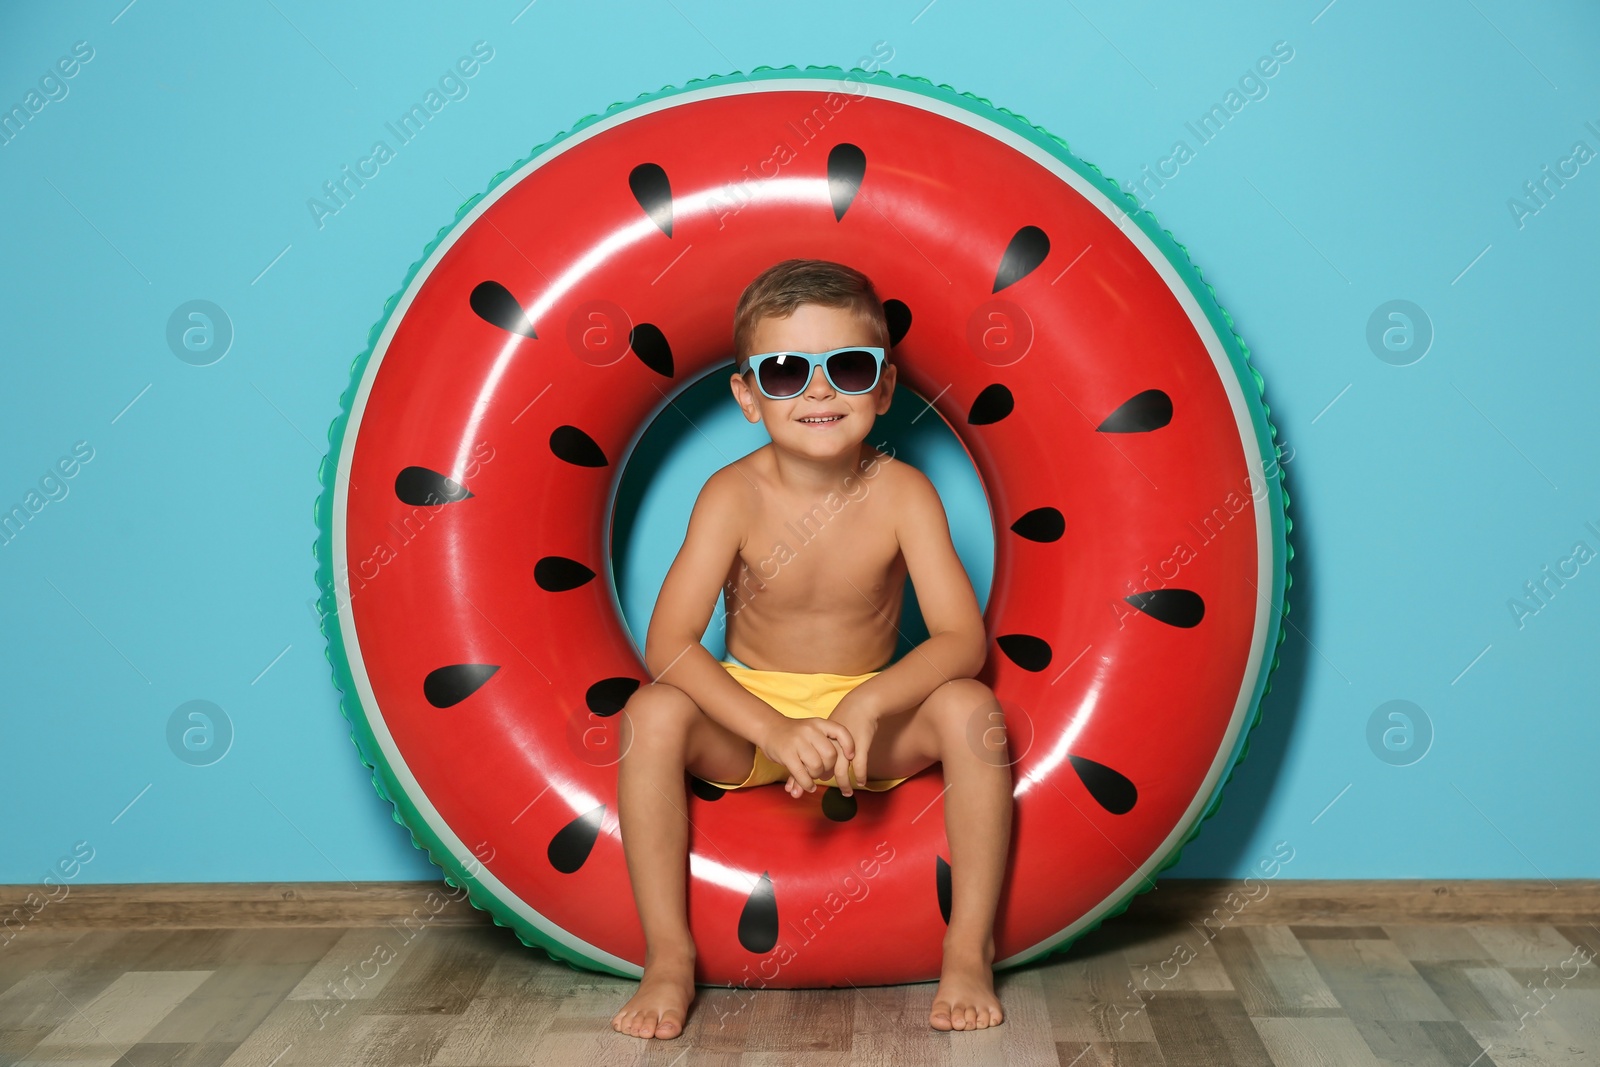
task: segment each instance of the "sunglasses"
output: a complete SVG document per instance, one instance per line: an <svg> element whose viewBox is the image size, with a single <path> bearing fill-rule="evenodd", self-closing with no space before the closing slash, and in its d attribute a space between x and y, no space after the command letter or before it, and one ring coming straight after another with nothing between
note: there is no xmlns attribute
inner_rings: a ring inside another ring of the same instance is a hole
<svg viewBox="0 0 1600 1067"><path fill-rule="evenodd" d="M757 385L764 396L775 401L798 397L809 384L818 365L822 366L826 379L838 393L854 395L870 392L879 384L886 352L882 347L852 346L819 353L783 351L748 356L738 362L738 374L753 368Z"/></svg>

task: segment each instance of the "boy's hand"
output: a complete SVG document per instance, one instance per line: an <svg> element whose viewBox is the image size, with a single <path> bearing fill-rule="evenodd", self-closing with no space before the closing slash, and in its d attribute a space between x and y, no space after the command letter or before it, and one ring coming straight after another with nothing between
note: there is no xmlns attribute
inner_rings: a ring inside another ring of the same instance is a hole
<svg viewBox="0 0 1600 1067"><path fill-rule="evenodd" d="M846 771L854 775L854 783L843 773L836 775L836 784L845 797L852 795L853 787L863 786L867 777L868 754L879 723L880 713L864 700L857 697L861 690L853 690L841 700L827 720L845 728L855 742L854 754L845 754L850 762Z"/></svg>
<svg viewBox="0 0 1600 1067"><path fill-rule="evenodd" d="M786 718L774 724L760 746L770 760L782 764L791 773L785 790L797 798L803 793L815 790L815 778L833 776L838 780L847 773L848 761L856 750L854 739L846 727L830 719L811 717L794 719Z"/></svg>

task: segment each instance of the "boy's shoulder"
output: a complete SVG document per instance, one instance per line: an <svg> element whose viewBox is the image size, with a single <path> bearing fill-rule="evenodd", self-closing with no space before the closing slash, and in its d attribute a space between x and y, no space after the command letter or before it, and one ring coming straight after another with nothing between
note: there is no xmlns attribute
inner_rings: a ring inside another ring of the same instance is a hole
<svg viewBox="0 0 1600 1067"><path fill-rule="evenodd" d="M862 466L862 478L882 484L896 495L896 504L908 501L914 503L918 497L925 497L926 492L933 491L933 483L922 471L905 460L872 447Z"/></svg>
<svg viewBox="0 0 1600 1067"><path fill-rule="evenodd" d="M704 491L712 494L722 501L752 503L759 498L761 485L767 481L773 472L771 453L772 446L767 444L721 467L706 480Z"/></svg>
<svg viewBox="0 0 1600 1067"><path fill-rule="evenodd" d="M721 508L734 507L748 499L752 490L749 471L739 465L745 461L741 458L714 471L706 480L700 491L700 497L702 501Z"/></svg>
<svg viewBox="0 0 1600 1067"><path fill-rule="evenodd" d="M726 521L748 520L759 506L761 494L759 486L764 477L753 452L724 466L709 475L700 491L696 509L705 508Z"/></svg>

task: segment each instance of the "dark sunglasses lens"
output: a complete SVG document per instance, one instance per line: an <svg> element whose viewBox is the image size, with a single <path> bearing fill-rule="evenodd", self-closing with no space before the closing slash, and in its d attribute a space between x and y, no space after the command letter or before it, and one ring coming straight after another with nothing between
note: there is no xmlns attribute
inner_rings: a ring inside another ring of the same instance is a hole
<svg viewBox="0 0 1600 1067"><path fill-rule="evenodd" d="M759 371L760 386L770 395L779 398L787 398L800 394L808 384L810 375L810 364L803 356L785 353L763 361Z"/></svg>
<svg viewBox="0 0 1600 1067"><path fill-rule="evenodd" d="M863 350L851 350L834 354L828 359L827 370L838 389L849 392L863 392L873 387L877 377L877 362L873 354Z"/></svg>

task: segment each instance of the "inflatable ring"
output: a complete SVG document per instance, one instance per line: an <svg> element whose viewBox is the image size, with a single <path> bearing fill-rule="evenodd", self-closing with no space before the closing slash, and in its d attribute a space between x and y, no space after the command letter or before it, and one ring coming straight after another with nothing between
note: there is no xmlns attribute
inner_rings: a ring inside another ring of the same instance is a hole
<svg viewBox="0 0 1600 1067"><path fill-rule="evenodd" d="M732 308L744 285L769 264L793 256L835 259L866 271L885 300L904 403L930 404L958 435L982 479L994 518L995 570L985 616L991 654L980 676L1002 702L1014 765L1014 837L994 931L998 969L1058 951L1148 888L1212 811L1254 725L1282 637L1288 526L1272 426L1245 348L1184 250L1111 181L1046 132L979 99L918 79L828 68L764 68L651 93L586 119L489 183L425 249L357 359L322 471L317 557L326 635L344 712L379 793L453 885L527 944L582 967L638 977L645 950L615 815L620 709L649 674L622 621L610 566L612 506L622 470L649 421L698 378L730 373ZM935 980L952 892L941 773L933 767L886 794L789 796L777 788L730 794L691 780L688 902L702 983L790 988Z"/></svg>

